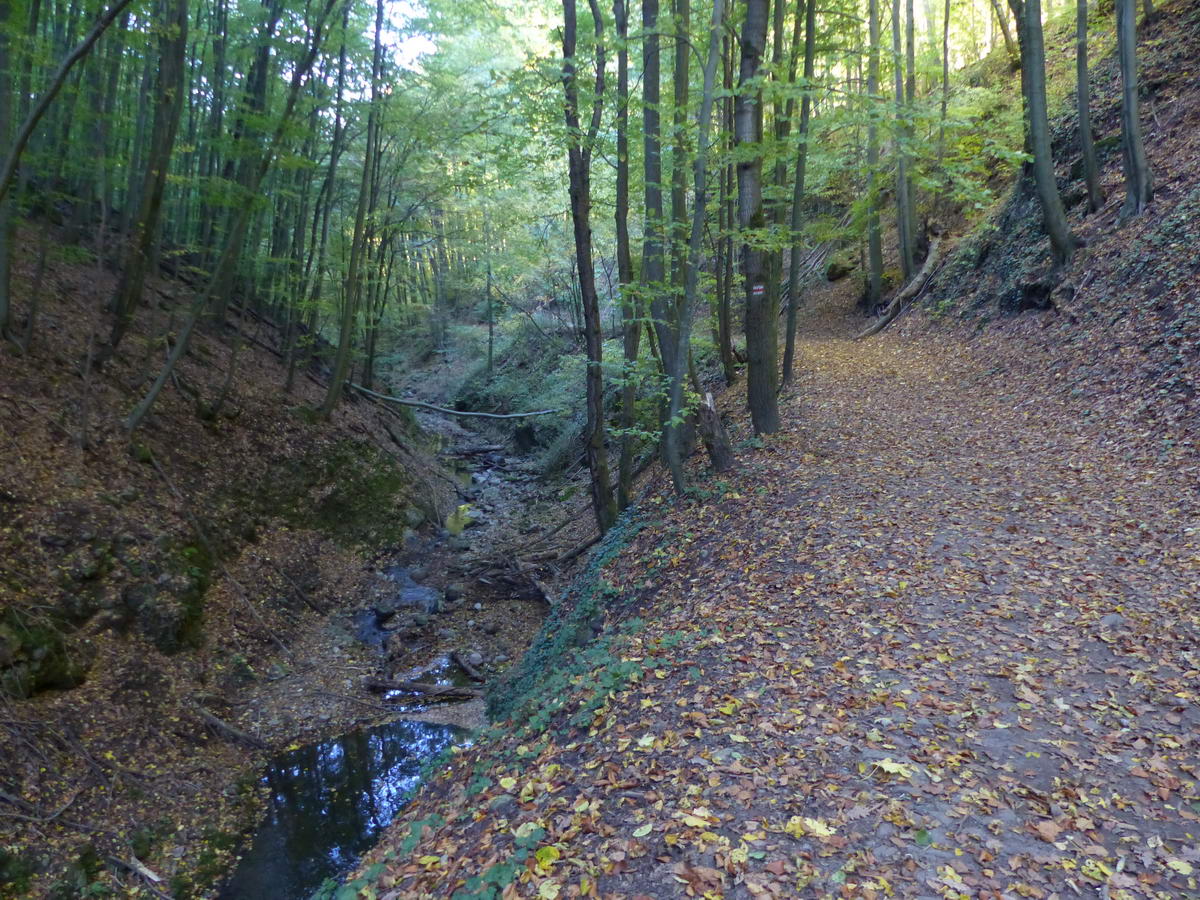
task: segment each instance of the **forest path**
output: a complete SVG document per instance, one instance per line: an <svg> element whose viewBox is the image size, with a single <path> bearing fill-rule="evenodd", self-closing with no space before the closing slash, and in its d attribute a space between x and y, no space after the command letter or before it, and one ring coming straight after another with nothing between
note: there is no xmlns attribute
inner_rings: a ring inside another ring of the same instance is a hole
<svg viewBox="0 0 1200 900"><path fill-rule="evenodd" d="M825 317L799 345L799 379L782 403L783 431L743 458L734 496L703 510L708 525L679 562L681 601L668 581L654 601L672 610L661 624L662 634L702 623L716 630L686 662L704 673L664 720L638 723L657 732L701 729L665 768L705 787L664 803L694 814L731 842L649 873L636 864L611 887L631 895L664 896L719 887L728 896L820 896L843 888L852 896L969 897L1132 896L1194 896L1200 867L1200 677L1200 528L1194 484L1154 465L1058 391L1008 380L962 346L882 338L855 343L845 339L846 323Z"/></svg>
<svg viewBox="0 0 1200 900"><path fill-rule="evenodd" d="M612 693L583 730L548 731L536 746L503 749L444 780L437 809L449 821L401 856L389 875L399 897L446 896L446 885L513 865L515 896L645 898L691 897L1121 898L1200 896L1200 599L1200 523L1195 486L1178 466L1157 468L1155 450L1137 435L1110 434L1069 391L1047 389L1051 375L1022 382L958 343L883 337L853 344L845 320L805 327L796 382L782 402L783 430L739 451L739 468L723 480L698 478L709 499L680 503L661 493L642 501L647 526L604 573L620 594L637 596L645 627L626 638L619 655L654 671ZM540 862L504 847L531 827ZM603 665L578 683L581 704L603 677ZM476 795L461 786L489 766L491 781ZM418 802L397 835L432 808ZM725 398L740 410L740 391Z"/></svg>
<svg viewBox="0 0 1200 900"><path fill-rule="evenodd" d="M712 726L708 812L736 806L740 834L790 819L800 858L754 875L754 862L730 896L766 891L789 896L785 883L810 878L813 897L843 882L882 897L887 883L901 896L1096 896L1194 896L1200 867L1200 696L1200 559L1195 487L1158 470L1038 384L1007 383L960 348L827 336L801 342L799 381L783 404L784 431L751 456L735 489L743 496L719 504L728 528L690 578L720 590L691 593L664 629L699 620L715 626L721 639L694 659L716 696L692 722ZM701 888L704 871L694 868L681 876ZM729 873L730 855L707 864Z"/></svg>
<svg viewBox="0 0 1200 900"><path fill-rule="evenodd" d="M1008 384L961 350L879 340L857 343L826 337L801 343L802 378L784 405L785 430L751 466L757 495L741 518L758 525L742 538L745 559L758 559L743 602L720 601L734 620L773 627L745 639L767 670L738 664L736 649L724 644L725 672L706 671L706 679L762 690L751 719L780 732L780 744L745 767L757 771L786 747L797 762L786 768L789 811L830 825L836 834L809 840L820 872L877 872L905 895L1006 892L1029 896L1102 886L1174 896L1196 890L1190 870L1200 870L1199 774L1200 564L1195 486L1147 466L1146 459L1038 384Z"/></svg>

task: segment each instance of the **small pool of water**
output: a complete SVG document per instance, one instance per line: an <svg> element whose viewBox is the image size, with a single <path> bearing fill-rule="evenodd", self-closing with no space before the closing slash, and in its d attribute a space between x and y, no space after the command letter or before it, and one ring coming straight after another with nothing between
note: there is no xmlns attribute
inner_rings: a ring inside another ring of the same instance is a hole
<svg viewBox="0 0 1200 900"><path fill-rule="evenodd" d="M371 846L413 794L423 764L469 734L463 728L403 720L356 731L279 755L270 765L263 781L271 789L267 812L243 858L220 894L221 900L306 900L326 879L346 873Z"/></svg>

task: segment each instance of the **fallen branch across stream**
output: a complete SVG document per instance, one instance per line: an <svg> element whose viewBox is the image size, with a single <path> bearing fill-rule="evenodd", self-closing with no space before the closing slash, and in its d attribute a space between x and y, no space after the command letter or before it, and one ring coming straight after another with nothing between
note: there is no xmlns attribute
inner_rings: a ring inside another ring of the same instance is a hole
<svg viewBox="0 0 1200 900"><path fill-rule="evenodd" d="M380 678L367 678L364 685L370 690L379 692L396 691L419 693L427 696L460 699L473 699L483 697L483 692L475 689L451 685L438 685L421 682Z"/></svg>
<svg viewBox="0 0 1200 900"><path fill-rule="evenodd" d="M384 401L406 406L423 409L437 413L460 417L475 417L495 419L511 419L545 415L565 412L560 409L550 409L535 411L504 414L470 411L462 411L441 407L420 401L395 397L379 393L354 383L349 383L350 387L368 396Z"/></svg>

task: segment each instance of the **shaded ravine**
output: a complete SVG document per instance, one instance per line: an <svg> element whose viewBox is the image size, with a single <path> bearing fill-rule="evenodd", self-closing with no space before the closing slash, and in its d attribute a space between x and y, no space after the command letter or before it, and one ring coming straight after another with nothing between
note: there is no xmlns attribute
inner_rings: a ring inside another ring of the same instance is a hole
<svg viewBox="0 0 1200 900"><path fill-rule="evenodd" d="M484 719L481 700L454 703L393 690L380 698L384 705L395 704L396 719L355 729L306 746L292 745L271 760L260 780L267 798L265 814L242 851L239 862L217 895L223 900L302 900L335 887L410 799L428 765L454 745L464 745ZM417 615L427 636L444 621L438 614L443 592L413 579L416 571L423 580L430 565L457 569L464 555L443 532L442 538L419 539L410 551L380 570L382 594L369 599L346 623L359 642L378 651L381 674L424 683L462 687L473 685L470 676L444 652L436 653L426 638L403 639L407 655L397 656L393 643L407 632L396 627L399 612ZM488 507L493 526L532 497L537 485L528 480L506 495L494 469L505 470L505 459L476 459L473 466L463 462L457 467L467 484L497 482L500 498L491 495ZM497 528L483 528L477 546L496 539ZM469 486L463 499L476 500L481 490ZM474 599L468 595L450 606L458 608ZM394 669L404 657L417 665Z"/></svg>

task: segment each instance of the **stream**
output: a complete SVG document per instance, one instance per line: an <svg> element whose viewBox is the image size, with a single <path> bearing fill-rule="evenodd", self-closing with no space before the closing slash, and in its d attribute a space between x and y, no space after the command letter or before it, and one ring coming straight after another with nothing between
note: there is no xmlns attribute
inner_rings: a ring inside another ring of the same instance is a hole
<svg viewBox="0 0 1200 900"><path fill-rule="evenodd" d="M311 896L325 881L347 872L374 843L418 786L422 765L468 735L463 728L404 720L353 731L335 738L280 754L271 762L263 779L270 791L268 810L246 853L220 895L223 900L302 900Z"/></svg>
<svg viewBox="0 0 1200 900"><path fill-rule="evenodd" d="M453 745L468 743L471 730L441 721L419 721L423 717L456 721L447 704L390 691L382 697L383 702L396 701L397 720L349 731L312 744L292 747L272 758L260 780L267 793L267 810L219 895L220 900L306 900L325 885L350 871L416 791L424 765ZM445 535L409 552L413 564L393 563L378 571L384 590L370 605L351 615L345 627L355 640L376 649L385 668L394 661L394 642L402 637L412 660L426 663L394 673L398 678L442 685L471 686L470 678L443 650L435 652L429 636L466 617L457 631L458 648L476 646L485 649L496 616L511 618L504 610L505 600L479 588L449 604L434 586L428 570L452 567L459 555ZM534 486L533 479L518 473L507 479L481 459L466 477L468 499L482 500L497 525L511 512L493 498L507 499L514 509L522 508ZM496 539L489 526L475 540L486 546ZM487 657L493 668L509 658L492 652ZM413 637L412 620L426 622L420 637ZM454 707L465 714L470 706ZM507 603L530 603L509 598Z"/></svg>

